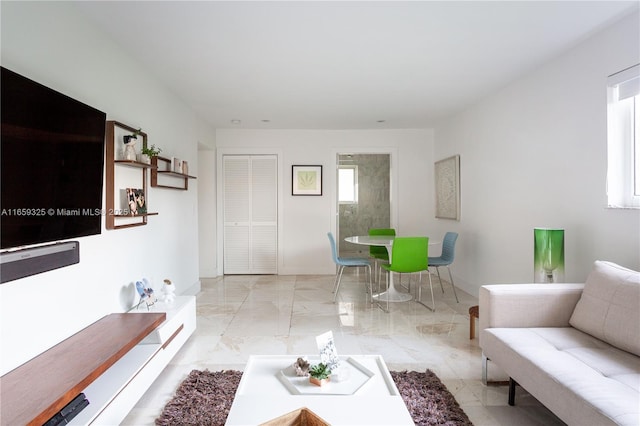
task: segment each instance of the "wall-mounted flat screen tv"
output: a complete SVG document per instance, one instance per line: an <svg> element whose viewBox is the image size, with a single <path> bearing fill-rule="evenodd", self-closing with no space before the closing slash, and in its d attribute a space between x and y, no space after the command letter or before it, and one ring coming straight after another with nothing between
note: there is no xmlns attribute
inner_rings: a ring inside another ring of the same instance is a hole
<svg viewBox="0 0 640 426"><path fill-rule="evenodd" d="M105 126L106 114L92 107L2 67L0 85L1 108L0 112L1 128L0 175L1 200L0 235L2 249L55 241L97 234L101 232Z"/></svg>

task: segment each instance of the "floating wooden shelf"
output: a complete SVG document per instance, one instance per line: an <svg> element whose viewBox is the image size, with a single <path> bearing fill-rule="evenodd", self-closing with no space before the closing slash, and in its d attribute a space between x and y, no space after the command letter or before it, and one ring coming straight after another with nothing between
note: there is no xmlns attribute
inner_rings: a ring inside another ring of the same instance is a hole
<svg viewBox="0 0 640 426"><path fill-rule="evenodd" d="M115 197L116 187L115 189L116 166L141 169L141 187L147 197L147 169L152 169L157 168L157 166L136 161L128 160L116 160L116 127L132 133L137 131L137 129L122 123L115 121L107 121L106 126L106 152L105 156L106 176L106 205L105 224L106 228L111 230L146 225L148 216L156 215L159 213L150 213L134 215L118 214L119 209L116 208ZM137 133L142 137L143 143L143 147L147 147L147 134L143 132ZM125 223L125 219L138 219L133 223L129 222ZM116 224L117 219L120 223Z"/></svg>
<svg viewBox="0 0 640 426"><path fill-rule="evenodd" d="M154 167L150 164L144 163L136 161L126 160L114 160L114 164L120 165L138 168L148 168L150 169Z"/></svg>
<svg viewBox="0 0 640 426"><path fill-rule="evenodd" d="M169 171L157 171L158 175L159 174L171 176L183 178L194 179L197 177L189 175L186 174Z"/></svg>
<svg viewBox="0 0 640 426"><path fill-rule="evenodd" d="M155 156L150 160L152 161L151 168L151 186L154 187L171 189L182 190L188 190L188 179L197 179L196 177L183 173L176 172L170 169L172 165L172 160L168 158L159 156ZM158 176L163 176L175 178L180 181L181 185L177 185L163 184L159 183ZM162 168L160 165L162 162Z"/></svg>

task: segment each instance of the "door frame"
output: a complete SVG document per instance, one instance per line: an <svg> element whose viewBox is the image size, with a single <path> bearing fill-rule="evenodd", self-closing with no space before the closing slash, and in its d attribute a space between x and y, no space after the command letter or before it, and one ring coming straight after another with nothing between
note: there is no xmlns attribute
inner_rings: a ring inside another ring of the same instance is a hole
<svg viewBox="0 0 640 426"><path fill-rule="evenodd" d="M398 173L399 169L398 164L398 149L395 147L351 147L347 148L333 148L331 152L334 164L334 172L329 174L329 180L328 185L334 189L334 196L331 201L332 205L331 228L334 235L338 236L338 217L339 213L338 192L337 186L338 184L337 178L339 163L339 155L356 154L388 154L390 157L390 227L398 229L398 204L397 200L398 196Z"/></svg>
<svg viewBox="0 0 640 426"><path fill-rule="evenodd" d="M217 236L216 240L216 270L218 276L224 275L224 199L223 194L224 190L223 185L224 178L223 173L223 157L227 155L271 155L276 156L277 166L277 231L277 274L283 263L281 245L283 228L282 223L283 214L282 210L283 202L283 196L282 185L283 179L282 150L271 148L230 148L224 147L216 149L216 232Z"/></svg>

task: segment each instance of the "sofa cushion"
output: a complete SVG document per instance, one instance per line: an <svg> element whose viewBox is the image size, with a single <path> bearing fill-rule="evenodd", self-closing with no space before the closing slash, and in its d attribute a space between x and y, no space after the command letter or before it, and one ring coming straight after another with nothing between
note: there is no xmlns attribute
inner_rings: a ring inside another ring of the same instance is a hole
<svg viewBox="0 0 640 426"><path fill-rule="evenodd" d="M578 302L570 319L571 326L610 344L616 347L640 356L640 273L620 266L610 262L596 261L592 271L587 278L582 296Z"/></svg>
<svg viewBox="0 0 640 426"><path fill-rule="evenodd" d="M499 366L542 403L568 424L584 426L623 425L636 426L640 424L640 358L603 342L587 334L570 327L551 327L547 328L491 328L482 330L486 344L482 347L485 355Z"/></svg>

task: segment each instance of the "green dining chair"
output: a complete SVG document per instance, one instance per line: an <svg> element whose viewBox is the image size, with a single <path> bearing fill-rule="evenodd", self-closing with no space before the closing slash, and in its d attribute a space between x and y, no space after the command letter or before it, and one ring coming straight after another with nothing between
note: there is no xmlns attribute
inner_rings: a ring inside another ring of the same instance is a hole
<svg viewBox="0 0 640 426"><path fill-rule="evenodd" d="M369 246L369 255L374 261L374 271L376 275L376 281L378 282L381 275L381 270L380 263L388 263L389 259L388 252L385 246ZM371 236L381 235L384 236L394 236L395 238L396 233L395 229L391 228L371 228L368 233L370 237Z"/></svg>
<svg viewBox="0 0 640 426"><path fill-rule="evenodd" d="M380 265L390 273L420 273L418 288L418 296L416 301L434 312L435 312L435 303L432 282L428 267L428 237L396 237L393 241L391 263ZM422 302L421 294L422 290L422 272L428 272L432 303L431 307Z"/></svg>

